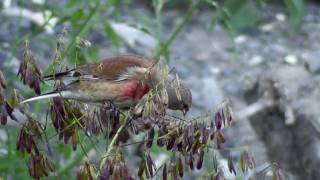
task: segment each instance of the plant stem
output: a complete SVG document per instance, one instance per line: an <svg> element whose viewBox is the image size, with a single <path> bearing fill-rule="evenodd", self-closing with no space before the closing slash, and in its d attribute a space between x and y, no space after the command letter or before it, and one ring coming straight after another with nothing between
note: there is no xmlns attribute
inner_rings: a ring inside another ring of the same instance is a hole
<svg viewBox="0 0 320 180"><path fill-rule="evenodd" d="M94 7L90 12L90 13L86 18L80 29L74 34L71 40L71 41L62 53L61 56L62 61L64 58L68 53L71 49L75 47L76 40L78 36L82 35L85 31L89 23L93 18L96 14L100 6L100 4L101 0L97 0L97 1ZM54 72L54 63L52 63L47 69L45 73L44 74L51 72L49 73Z"/></svg>
<svg viewBox="0 0 320 180"><path fill-rule="evenodd" d="M167 49L172 43L176 37L187 23L188 23L195 12L201 5L204 1L205 0L198 0L190 9L184 17L183 21L182 21L169 38L159 51L158 50L155 56L155 59L159 59L159 58Z"/></svg>
<svg viewBox="0 0 320 180"><path fill-rule="evenodd" d="M110 155L110 154L117 139L120 133L125 126L126 126L126 122L128 118L128 116L126 116L123 123L121 125L114 136L109 145L107 151L103 156L103 158L101 162L100 161L99 172L98 171L97 175L96 179L98 179L98 178L101 173L103 167L106 161Z"/></svg>
<svg viewBox="0 0 320 180"><path fill-rule="evenodd" d="M62 175L68 172L77 165L79 161L81 161L86 154L85 152L87 152L93 148L94 146L95 145L91 143L85 146L84 147L83 151L78 151L73 157L68 160L62 168L58 170L57 175L58 178L61 178Z"/></svg>

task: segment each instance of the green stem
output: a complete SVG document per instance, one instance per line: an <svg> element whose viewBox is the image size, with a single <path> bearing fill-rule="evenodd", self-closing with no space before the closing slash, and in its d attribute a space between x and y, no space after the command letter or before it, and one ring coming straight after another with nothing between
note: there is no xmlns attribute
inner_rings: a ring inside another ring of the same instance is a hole
<svg viewBox="0 0 320 180"><path fill-rule="evenodd" d="M97 1L94 7L90 12L90 13L86 18L80 29L74 34L71 40L71 41L66 48L62 53L61 55L61 59L62 59L68 54L71 49L75 47L76 40L78 36L82 35L85 31L89 23L93 18L96 14L100 6L100 4L101 0L97 0ZM54 71L54 63L47 68L47 69L45 73L46 74Z"/></svg>
<svg viewBox="0 0 320 180"><path fill-rule="evenodd" d="M109 157L115 143L119 135L122 130L126 125L126 122L128 118L128 116L126 116L123 123L121 125L114 136L109 145L107 151L103 156L103 158L101 162L100 161L99 171L96 178L98 178L101 173L103 167L108 158Z"/></svg>
<svg viewBox="0 0 320 180"><path fill-rule="evenodd" d="M182 21L169 38L159 51L158 50L155 56L155 59L159 59L159 58L168 48L172 43L176 37L187 23L188 23L195 12L201 5L204 1L205 0L198 0L190 9L184 17L183 21Z"/></svg>
<svg viewBox="0 0 320 180"><path fill-rule="evenodd" d="M84 146L83 152L79 150L73 157L68 160L62 168L58 170L57 175L58 178L67 173L67 172L71 172L69 171L76 166L83 158L86 154L85 152L87 152L93 148L94 146L95 145L91 143L88 145Z"/></svg>

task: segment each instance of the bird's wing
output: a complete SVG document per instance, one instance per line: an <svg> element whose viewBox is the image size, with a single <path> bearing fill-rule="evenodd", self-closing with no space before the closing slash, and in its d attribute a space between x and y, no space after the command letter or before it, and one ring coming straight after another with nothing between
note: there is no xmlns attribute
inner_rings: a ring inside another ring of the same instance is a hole
<svg viewBox="0 0 320 180"><path fill-rule="evenodd" d="M153 61L143 57L135 56L131 56L119 56L105 59L98 63L89 64L80 66L78 68L50 75L44 77L44 80L51 80L55 79L62 80L85 80L95 79L118 80L122 80L129 79L135 74L139 74L147 72L148 68L152 67Z"/></svg>

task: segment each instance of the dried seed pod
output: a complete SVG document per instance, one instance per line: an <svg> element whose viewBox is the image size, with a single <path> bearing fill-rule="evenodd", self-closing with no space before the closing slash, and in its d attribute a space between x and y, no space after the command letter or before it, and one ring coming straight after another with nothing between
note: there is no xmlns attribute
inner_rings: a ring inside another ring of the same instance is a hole
<svg viewBox="0 0 320 180"><path fill-rule="evenodd" d="M278 167L274 167L276 168L273 168L273 175L272 180L284 180L285 178L283 171Z"/></svg>
<svg viewBox="0 0 320 180"><path fill-rule="evenodd" d="M220 169L218 173L216 175L214 179L215 180L226 180L226 178L222 169Z"/></svg>
<svg viewBox="0 0 320 180"><path fill-rule="evenodd" d="M77 145L79 142L79 136L78 131L75 130L72 135L71 138L72 136L72 144L73 150L76 150L77 149Z"/></svg>
<svg viewBox="0 0 320 180"><path fill-rule="evenodd" d="M1 88L5 89L7 85L5 78L1 70L0 71L0 90L1 92Z"/></svg>
<svg viewBox="0 0 320 180"><path fill-rule="evenodd" d="M76 38L76 47L80 49L88 47L91 47L92 46L91 42L85 39L78 36Z"/></svg>
<svg viewBox="0 0 320 180"><path fill-rule="evenodd" d="M177 167L178 165L179 176L182 177L183 177L183 166L181 157L179 157Z"/></svg>
<svg viewBox="0 0 320 180"><path fill-rule="evenodd" d="M223 133L220 131L215 132L218 133L216 135L217 145L220 150L222 144L226 142L226 138L225 140Z"/></svg>
<svg viewBox="0 0 320 180"><path fill-rule="evenodd" d="M39 151L37 146L35 142L35 138L41 139L41 137L42 131L38 122L34 120L30 119L29 118L25 124L24 124L20 130L17 140L16 144L17 150L21 151L22 152L26 152L30 154L34 154L39 155Z"/></svg>
<svg viewBox="0 0 320 180"><path fill-rule="evenodd" d="M77 179L80 180L94 180L94 176L93 167L89 162L85 162L85 164L84 165L80 167L80 169L77 173Z"/></svg>
<svg viewBox="0 0 320 180"><path fill-rule="evenodd" d="M141 179L143 179L143 171L144 173L146 163L144 159L140 162L140 163L138 171L138 177Z"/></svg>
<svg viewBox="0 0 320 180"><path fill-rule="evenodd" d="M147 169L146 174L147 176L147 174L151 177L153 177L154 173L154 169L155 165L149 153L146 155L146 168L147 166L146 171Z"/></svg>
<svg viewBox="0 0 320 180"><path fill-rule="evenodd" d="M228 168L230 173L234 173L235 177L236 175L236 171L232 160L232 156L230 155L229 154L228 161Z"/></svg>
<svg viewBox="0 0 320 180"><path fill-rule="evenodd" d="M219 166L217 158L215 152L213 155L213 165L215 172L218 172L218 166Z"/></svg>
<svg viewBox="0 0 320 180"><path fill-rule="evenodd" d="M154 128L151 128L149 132L148 133L148 138L147 145L146 143L147 148L151 148L152 144L153 144L154 134Z"/></svg>
<svg viewBox="0 0 320 180"><path fill-rule="evenodd" d="M163 170L163 174L162 174L163 176L163 180L167 180L168 178L167 165L168 164L164 164Z"/></svg>
<svg viewBox="0 0 320 180"><path fill-rule="evenodd" d="M42 74L40 69L36 63L33 55L29 48L29 44L27 40L26 44L26 48L24 53L22 62L21 63L18 71L18 75L19 75L24 84L26 84L35 91L35 93L39 95L41 94L40 87L40 82L42 79Z"/></svg>
<svg viewBox="0 0 320 180"><path fill-rule="evenodd" d="M53 98L52 101L51 105L49 109L49 111L51 115L51 119L54 126L57 132L58 132L63 129L66 125L65 126L66 118L66 113L63 100L60 98Z"/></svg>
<svg viewBox="0 0 320 180"><path fill-rule="evenodd" d="M240 164L242 171L242 172L246 172L249 168L252 169L254 168L256 163L255 162L254 158L247 152L249 151L244 151L241 153L240 160Z"/></svg>
<svg viewBox="0 0 320 180"><path fill-rule="evenodd" d="M191 170L195 169L194 168L193 159L193 154L191 153L189 153L188 159L188 163Z"/></svg>
<svg viewBox="0 0 320 180"><path fill-rule="evenodd" d="M160 138L163 136L166 134L167 134L167 130L165 126L163 126L159 127L158 135L157 144L157 145L161 147L165 145L165 143L166 143L164 138Z"/></svg>
<svg viewBox="0 0 320 180"><path fill-rule="evenodd" d="M53 165L44 154L40 154L36 155L32 154L30 158L28 168L29 166L29 175L35 179L39 179L44 176L48 176L49 174L49 172L53 172L54 168L53 169Z"/></svg>
<svg viewBox="0 0 320 180"><path fill-rule="evenodd" d="M222 125L222 117L220 112L218 111L215 116L215 121L216 129L219 130L221 129Z"/></svg>
<svg viewBox="0 0 320 180"><path fill-rule="evenodd" d="M100 174L100 178L101 180L105 180L110 179L114 171L114 162L112 160L108 159L107 159Z"/></svg>
<svg viewBox="0 0 320 180"><path fill-rule="evenodd" d="M199 158L197 162L197 169L201 169L203 162L204 154L204 150L201 149L199 156Z"/></svg>
<svg viewBox="0 0 320 180"><path fill-rule="evenodd" d="M84 123L85 128L88 133L95 135L99 135L103 130L101 119L101 117L97 110L96 112L96 110L88 112L88 116L85 118Z"/></svg>
<svg viewBox="0 0 320 180"><path fill-rule="evenodd" d="M175 141L176 137L172 135L171 134L170 138L167 143L167 150L171 150L174 146L175 145Z"/></svg>
<svg viewBox="0 0 320 180"><path fill-rule="evenodd" d="M12 120L17 120L15 116L13 114L13 110L12 108L6 101L2 100L2 103L0 105L0 121L2 125L5 125L7 122L8 115Z"/></svg>

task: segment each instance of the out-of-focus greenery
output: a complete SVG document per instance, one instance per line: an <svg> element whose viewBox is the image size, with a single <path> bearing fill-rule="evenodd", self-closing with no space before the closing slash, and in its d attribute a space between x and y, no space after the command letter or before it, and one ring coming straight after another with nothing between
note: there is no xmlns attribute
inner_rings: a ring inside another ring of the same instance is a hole
<svg viewBox="0 0 320 180"><path fill-rule="evenodd" d="M225 27L227 30L233 33L238 30L255 25L259 20L259 13L260 9L268 5L269 1L265 0L253 1L255 0L227 0L223 1L205 0L192 1L178 0L173 1L165 0L140 1L128 0L82 0L54 1L46 0L44 4L30 6L31 1L18 1L18 5L22 7L32 7L33 10L43 12L48 11L52 14L42 26L37 26L32 30L22 36L16 37L15 43L11 49L12 54L16 54L17 50L25 39L29 39L32 43L33 38L38 37L44 32L44 28L52 18L57 18L56 33L61 31L63 27L67 27L69 31L67 37L69 38L59 59L60 63L66 63L79 65L80 64L96 61L100 55L99 49L94 46L89 48L85 51L79 51L76 41L78 37L85 37L95 29L101 29L109 41L113 43L116 48L120 48L124 44L113 29L110 23L124 21L123 10L130 11L130 6L134 6L145 5L150 8L151 13L147 14L132 12L126 12L127 15L135 14L134 18L137 24L133 24L134 27L139 28L154 37L157 41L157 47L154 56L158 57L162 55L169 58L170 46L180 32L197 10L207 7L212 10L212 18L211 27L218 23ZM27 158L16 150L15 144L18 133L18 128L14 127L0 127L8 134L8 140L4 143L0 140L0 177L15 179L30 179L26 168ZM85 155L84 151L94 148L91 141L82 134L84 141L84 149L79 148L74 154L70 147L61 143L56 144L54 148L62 155L64 161L55 165L59 173L53 175L54 179L58 175L69 180L75 178L71 170L79 165ZM165 35L169 39L164 39L163 24L162 20L164 12L167 8L180 8L187 9L186 14L182 19L182 23L176 27L171 35ZM284 0L276 3L285 3L291 18L291 23L293 28L297 27L301 21L304 13L304 0ZM56 39L53 39L49 36L41 36L40 39L44 45L55 49ZM35 113L42 110L41 103L35 105ZM153 151L157 154L162 150L153 147ZM16 80L16 76L9 80L9 83ZM53 70L49 67L46 74ZM45 117L45 112L42 112L41 117ZM50 88L45 85L41 88ZM53 135L55 132L51 129Z"/></svg>

